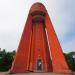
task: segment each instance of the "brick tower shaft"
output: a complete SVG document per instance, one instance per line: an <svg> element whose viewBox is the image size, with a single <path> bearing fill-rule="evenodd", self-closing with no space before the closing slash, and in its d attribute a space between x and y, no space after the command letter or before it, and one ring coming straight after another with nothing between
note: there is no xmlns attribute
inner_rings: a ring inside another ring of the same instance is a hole
<svg viewBox="0 0 75 75"><path fill-rule="evenodd" d="M33 4L29 12L29 13L25 26L20 42L17 50L17 53L11 68L10 71L10 73L17 73L32 72L48 72L63 73L71 73L71 71L68 66L68 64L67 64L63 54L62 49L60 45L59 41L55 32L52 24L48 14L46 10L46 9L43 4L39 3L34 3L36 4Z"/></svg>

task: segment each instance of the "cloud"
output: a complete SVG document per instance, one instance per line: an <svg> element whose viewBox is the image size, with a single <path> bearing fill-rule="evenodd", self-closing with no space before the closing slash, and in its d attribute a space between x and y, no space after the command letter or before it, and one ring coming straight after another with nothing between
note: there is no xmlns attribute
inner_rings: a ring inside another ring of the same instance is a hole
<svg viewBox="0 0 75 75"><path fill-rule="evenodd" d="M27 17L29 10L32 4L36 2L41 2L45 5L50 17L52 22L57 35L61 45L63 49L63 51L67 52L71 51L75 49L74 47L75 35L75 8L74 10L75 5L75 1L73 0L29 0L31 1L27 0L15 0L17 1L13 0L0 0L0 47L3 48L7 49L9 51L15 49L17 49L24 27Z"/></svg>
<svg viewBox="0 0 75 75"><path fill-rule="evenodd" d="M63 44L62 43L62 48L65 53L66 51L66 53L71 51L75 51L75 44L74 46L75 42L75 38L73 38L73 39Z"/></svg>

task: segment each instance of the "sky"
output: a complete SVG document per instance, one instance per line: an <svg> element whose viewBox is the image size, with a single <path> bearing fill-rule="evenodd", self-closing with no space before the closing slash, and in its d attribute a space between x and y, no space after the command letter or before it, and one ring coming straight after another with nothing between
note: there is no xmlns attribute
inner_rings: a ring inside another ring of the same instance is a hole
<svg viewBox="0 0 75 75"><path fill-rule="evenodd" d="M25 24L28 14L29 10L33 3L38 2L40 2L44 4L47 10L51 20L53 24L54 28L59 40L60 44L62 48L63 52L68 52L75 51L75 0L0 0L0 48L5 49L8 51L10 51L17 50L20 40L23 30L25 26Z"/></svg>

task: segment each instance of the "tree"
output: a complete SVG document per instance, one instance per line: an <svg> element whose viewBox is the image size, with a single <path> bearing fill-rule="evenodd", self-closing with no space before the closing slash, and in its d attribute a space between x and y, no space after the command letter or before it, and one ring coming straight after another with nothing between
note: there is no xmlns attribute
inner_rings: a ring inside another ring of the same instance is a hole
<svg viewBox="0 0 75 75"><path fill-rule="evenodd" d="M65 57L70 69L73 71L75 71L75 62L72 56L73 52L69 52L71 53L66 54L68 53L64 53Z"/></svg>
<svg viewBox="0 0 75 75"><path fill-rule="evenodd" d="M14 56L13 52L7 52L4 50L0 52L0 71L6 71L10 69L13 59L13 54Z"/></svg>

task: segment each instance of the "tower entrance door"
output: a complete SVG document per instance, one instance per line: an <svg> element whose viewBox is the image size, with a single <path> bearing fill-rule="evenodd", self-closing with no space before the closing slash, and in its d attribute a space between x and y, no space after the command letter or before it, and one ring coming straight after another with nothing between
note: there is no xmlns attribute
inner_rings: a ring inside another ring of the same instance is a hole
<svg viewBox="0 0 75 75"><path fill-rule="evenodd" d="M42 71L43 66L42 61L43 60L39 59L37 61L37 69L38 71Z"/></svg>

